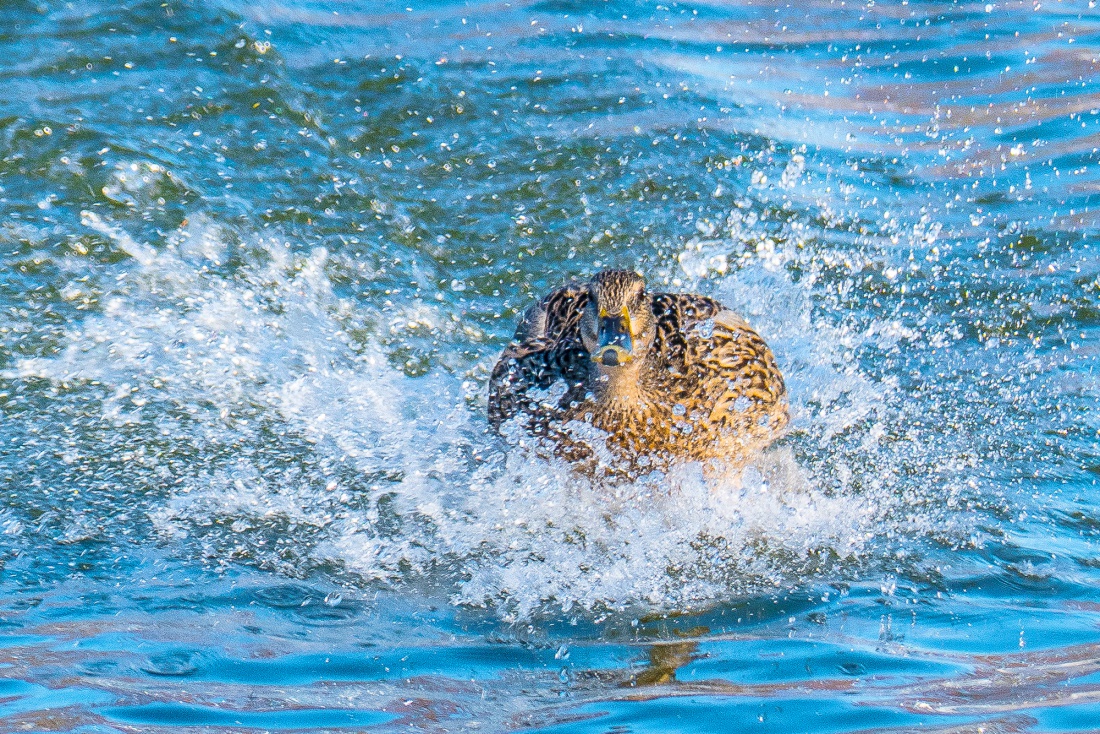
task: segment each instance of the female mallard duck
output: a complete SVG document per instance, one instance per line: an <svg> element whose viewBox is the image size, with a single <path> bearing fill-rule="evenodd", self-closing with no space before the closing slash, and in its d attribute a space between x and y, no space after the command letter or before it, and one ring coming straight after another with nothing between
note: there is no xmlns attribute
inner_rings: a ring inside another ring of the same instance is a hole
<svg viewBox="0 0 1100 734"><path fill-rule="evenodd" d="M697 295L646 292L644 278L628 270L605 270L586 284L559 287L526 311L513 339L495 366L490 379L488 413L490 425L499 432L504 422L516 417L526 432L551 440L560 454L574 461L590 461L608 450L614 460L639 469L678 460L721 461L736 465L753 450L768 444L788 422L784 380L766 343L742 319L715 300ZM606 433L606 437L590 430L588 425Z"/></svg>

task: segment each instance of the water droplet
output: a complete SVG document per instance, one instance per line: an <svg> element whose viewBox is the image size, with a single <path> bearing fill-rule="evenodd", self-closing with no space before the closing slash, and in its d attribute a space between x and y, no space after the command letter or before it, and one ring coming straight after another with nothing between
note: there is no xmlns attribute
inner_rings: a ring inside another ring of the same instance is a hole
<svg viewBox="0 0 1100 734"><path fill-rule="evenodd" d="M196 653L189 651L174 651L151 656L145 665L141 666L141 670L152 675L171 677L180 677L190 675L197 671L198 667L195 663Z"/></svg>

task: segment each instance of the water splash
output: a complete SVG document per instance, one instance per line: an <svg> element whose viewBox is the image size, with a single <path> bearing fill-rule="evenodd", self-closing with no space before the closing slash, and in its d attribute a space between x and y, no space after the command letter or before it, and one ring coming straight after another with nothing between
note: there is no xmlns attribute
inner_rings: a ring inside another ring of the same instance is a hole
<svg viewBox="0 0 1100 734"><path fill-rule="evenodd" d="M391 367L375 335L389 329L382 316L334 293L332 259L323 248L297 255L277 239L259 238L235 256L240 265L224 269L229 238L223 228L198 217L157 250L88 213L85 222L134 258L134 265L103 297L103 311L68 331L65 349L53 357L22 360L5 377L99 386L99 418L113 425L148 429L136 449L146 458L125 470L170 487L147 506L146 515L161 537L188 543L215 563L252 562L300 575L320 565L391 584L426 576L444 584L457 604L498 607L509 619L527 617L544 609L689 608L728 596L785 585L824 569L865 564L884 554L883 538L928 534L939 526L918 500L902 465L914 463L912 442L887 440L905 419L890 384L865 377L851 362L851 348L865 336L813 316L814 279L795 283L771 251L719 278L711 289L728 304L741 310L772 344L792 388L794 421L790 435L738 476L709 477L692 464L625 485L603 486L521 446L509 446L486 434L480 400L460 376L440 370L414 379ZM916 457L926 480L935 456Z"/></svg>

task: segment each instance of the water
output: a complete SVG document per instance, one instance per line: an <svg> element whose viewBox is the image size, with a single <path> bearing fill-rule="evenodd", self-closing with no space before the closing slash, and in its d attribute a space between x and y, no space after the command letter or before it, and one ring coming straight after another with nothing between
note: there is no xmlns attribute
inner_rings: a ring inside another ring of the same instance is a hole
<svg viewBox="0 0 1100 734"><path fill-rule="evenodd" d="M1100 718L1100 427L1096 370L1100 355L1100 79L1100 10L1091 2L584 3L165 2L4 4L0 9L0 258L0 646L0 731L474 731L621 732L1094 731ZM791 389L793 429L738 481L705 478L694 466L609 489L486 433L486 377L522 309L548 288L607 266L637 267L655 286L712 294L743 313L772 345Z"/></svg>

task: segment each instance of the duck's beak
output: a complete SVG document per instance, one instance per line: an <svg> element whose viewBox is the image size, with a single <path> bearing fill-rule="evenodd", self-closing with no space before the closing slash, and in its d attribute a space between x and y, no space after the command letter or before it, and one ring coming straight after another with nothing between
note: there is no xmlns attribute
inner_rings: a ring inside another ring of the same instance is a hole
<svg viewBox="0 0 1100 734"><path fill-rule="evenodd" d="M602 311L598 320L597 341L597 348L592 356L592 360L605 366L613 367L623 365L633 360L630 317L627 310L624 306L621 315L611 316Z"/></svg>

